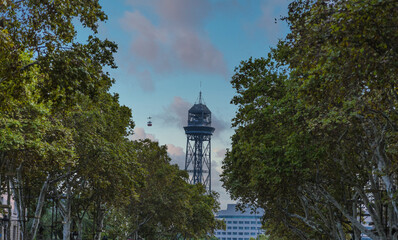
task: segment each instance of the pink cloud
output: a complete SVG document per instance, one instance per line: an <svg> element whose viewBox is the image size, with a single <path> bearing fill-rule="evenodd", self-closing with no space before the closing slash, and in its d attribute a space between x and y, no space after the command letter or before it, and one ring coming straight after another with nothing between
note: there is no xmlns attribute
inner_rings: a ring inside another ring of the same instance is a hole
<svg viewBox="0 0 398 240"><path fill-rule="evenodd" d="M211 9L211 5L209 1L203 0L199 1L195 0L163 0L161 1L156 1L156 4L154 6L156 11L162 18L167 20L166 24L167 23L174 26L187 27L200 27L200 25L209 13Z"/></svg>
<svg viewBox="0 0 398 240"><path fill-rule="evenodd" d="M176 95L171 103L171 104L165 107L163 113L159 115L159 118L162 119L164 124L168 124L169 125L174 123L175 126L181 128L187 125L187 121L188 111L192 106L192 104L177 96Z"/></svg>
<svg viewBox="0 0 398 240"><path fill-rule="evenodd" d="M176 58L179 59L182 66L180 67L188 67L193 70L202 71L206 71L210 72L226 74L227 71L225 66L223 54L217 50L211 43L208 39L203 39L195 32L188 30L183 31L179 32L172 46L172 48L176 55Z"/></svg>
<svg viewBox="0 0 398 240"><path fill-rule="evenodd" d="M140 140L149 139L153 141L158 141L158 139L156 139L154 135L150 134L147 134L143 128L140 128L138 127L134 129L134 134L128 138L130 138L130 140Z"/></svg>
<svg viewBox="0 0 398 240"><path fill-rule="evenodd" d="M124 29L132 35L131 50L131 55L133 58L133 64L138 65L144 68L148 67L157 73L171 72L177 69L189 70L199 72L211 73L227 75L227 68L223 54L212 44L205 31L203 23L211 10L211 3L207 0L174 0L148 1L144 4L133 0L128 1L133 7L142 6L144 5L150 14L154 13L158 18L156 22L143 15L140 11L136 10L132 12L126 11L121 20L121 24Z"/></svg>
<svg viewBox="0 0 398 240"><path fill-rule="evenodd" d="M182 147L176 146L172 144L167 144L167 151L169 155L172 160L172 163L178 165L180 169L185 169L185 155L184 151Z"/></svg>
<svg viewBox="0 0 398 240"><path fill-rule="evenodd" d="M170 155L179 156L183 156L185 155L183 149L183 148L176 146L172 144L166 144L168 149L167 151Z"/></svg>
<svg viewBox="0 0 398 240"><path fill-rule="evenodd" d="M210 12L212 9L212 5L209 0L203 0L199 1L195 0L161 0L163 1L155 0L148 0L144 1L140 0L127 0L127 3L135 8L140 7L145 7L148 11L148 9L153 11L163 19L168 20L164 23L165 25L169 24L173 26L187 26L191 27L200 25Z"/></svg>

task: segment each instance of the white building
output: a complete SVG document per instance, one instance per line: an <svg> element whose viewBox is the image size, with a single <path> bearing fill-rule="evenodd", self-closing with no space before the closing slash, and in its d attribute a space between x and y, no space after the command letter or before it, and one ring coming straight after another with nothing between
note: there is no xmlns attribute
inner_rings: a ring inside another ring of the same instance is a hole
<svg viewBox="0 0 398 240"><path fill-rule="evenodd" d="M223 240L248 240L251 238L256 238L259 234L263 234L265 232L261 228L261 218L264 213L264 209L258 209L254 213L249 207L243 212L235 210L236 204L228 204L226 210L222 210L217 213L216 218L225 220L226 226L226 230L216 230L215 235L218 239Z"/></svg>

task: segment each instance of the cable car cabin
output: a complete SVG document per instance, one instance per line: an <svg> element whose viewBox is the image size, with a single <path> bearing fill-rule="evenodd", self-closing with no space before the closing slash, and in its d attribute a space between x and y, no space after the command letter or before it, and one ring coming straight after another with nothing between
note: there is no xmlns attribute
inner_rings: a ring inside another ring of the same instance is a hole
<svg viewBox="0 0 398 240"><path fill-rule="evenodd" d="M147 127L148 125L149 127L152 126L151 117L148 117Z"/></svg>

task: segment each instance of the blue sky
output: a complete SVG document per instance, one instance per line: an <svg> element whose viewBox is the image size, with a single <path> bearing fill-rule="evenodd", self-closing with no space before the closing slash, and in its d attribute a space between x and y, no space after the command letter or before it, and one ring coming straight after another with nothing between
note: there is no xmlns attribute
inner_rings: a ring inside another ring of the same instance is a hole
<svg viewBox="0 0 398 240"><path fill-rule="evenodd" d="M100 24L99 35L117 43L120 48L115 56L118 69L107 69L116 82L110 91L120 94L120 103L131 108L136 126L133 139L150 138L168 146L170 157L183 168L185 153L186 138L183 127L187 124L187 111L197 100L201 89L205 103L212 112L213 124L216 130L212 140L212 189L220 193L221 206L225 208L227 203L232 202L221 186L219 179L221 164L226 148L230 148L232 134L231 121L237 108L229 103L235 93L230 84L230 79L240 62L249 58L265 56L271 47L275 45L279 39L284 37L288 31L287 25L279 20L275 24L275 19L287 14L288 0L112 0L101 0L101 4L108 17L106 22ZM146 126L148 116L152 117L153 127Z"/></svg>

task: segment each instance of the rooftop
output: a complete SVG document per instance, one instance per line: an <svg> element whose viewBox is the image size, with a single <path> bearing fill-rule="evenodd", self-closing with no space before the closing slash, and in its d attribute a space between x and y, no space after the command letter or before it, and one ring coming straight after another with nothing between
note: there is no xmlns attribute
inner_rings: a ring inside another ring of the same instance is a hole
<svg viewBox="0 0 398 240"><path fill-rule="evenodd" d="M241 210L236 210L236 205L238 204L228 204L226 210L221 210L216 214L219 216L256 216L256 215L260 217L264 215L264 210L260 208L256 209L255 213L254 210L252 208L248 207L244 209L244 212L240 211Z"/></svg>

